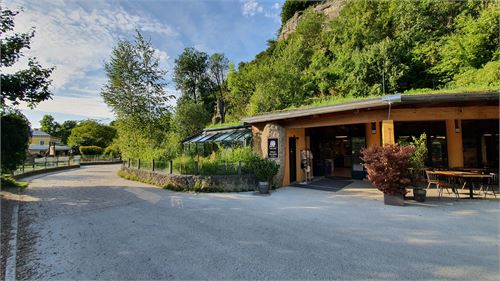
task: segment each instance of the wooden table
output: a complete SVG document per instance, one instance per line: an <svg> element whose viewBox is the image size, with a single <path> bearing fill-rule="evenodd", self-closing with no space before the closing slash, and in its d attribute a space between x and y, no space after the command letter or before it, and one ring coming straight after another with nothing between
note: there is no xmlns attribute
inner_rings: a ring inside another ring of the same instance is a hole
<svg viewBox="0 0 500 281"><path fill-rule="evenodd" d="M464 181L463 187L466 185L468 180L470 181L474 179L479 179L492 178L492 176L488 174L482 174L470 172L452 171L434 171L435 174L452 178L456 178L457 179L462 178ZM469 184L469 198L473 199L473 186L471 182ZM456 193L458 191L452 190Z"/></svg>

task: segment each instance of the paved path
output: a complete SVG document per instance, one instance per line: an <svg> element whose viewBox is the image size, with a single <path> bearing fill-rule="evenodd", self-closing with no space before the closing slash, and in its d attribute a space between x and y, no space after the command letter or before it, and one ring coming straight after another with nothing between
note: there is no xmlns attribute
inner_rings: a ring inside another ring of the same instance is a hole
<svg viewBox="0 0 500 281"><path fill-rule="evenodd" d="M385 207L376 195L365 197L347 188L336 193L296 188L283 188L269 196L259 196L252 193L224 194L199 194L177 193L121 179L116 176L117 166L90 166L40 177L33 180L20 206L17 275L18 279L279 279L437 279L499 280L499 201L469 200L436 202L421 206Z"/></svg>

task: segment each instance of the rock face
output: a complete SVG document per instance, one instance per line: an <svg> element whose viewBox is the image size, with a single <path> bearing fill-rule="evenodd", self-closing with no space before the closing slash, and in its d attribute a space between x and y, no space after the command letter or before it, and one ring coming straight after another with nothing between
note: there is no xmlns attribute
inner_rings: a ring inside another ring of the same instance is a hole
<svg viewBox="0 0 500 281"><path fill-rule="evenodd" d="M318 13L322 13L326 16L326 20L329 21L338 16L342 5L344 0L331 0L324 3L316 5L312 9ZM285 40L289 35L295 31L300 21L302 16L302 12L296 12L293 17L289 19L286 23L283 24L281 31L278 37L278 41Z"/></svg>
<svg viewBox="0 0 500 281"><path fill-rule="evenodd" d="M268 123L264 128L262 132L260 141L261 145L262 156L267 159L268 153L268 139L278 139L278 158L272 158L279 166L278 174L274 177L273 182L273 186L282 186L284 177L285 169L285 150L286 132L285 128L280 125L276 123Z"/></svg>

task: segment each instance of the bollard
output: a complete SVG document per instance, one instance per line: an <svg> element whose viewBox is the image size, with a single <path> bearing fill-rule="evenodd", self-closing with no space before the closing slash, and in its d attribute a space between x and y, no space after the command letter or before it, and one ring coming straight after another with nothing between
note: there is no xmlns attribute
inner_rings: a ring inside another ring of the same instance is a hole
<svg viewBox="0 0 500 281"><path fill-rule="evenodd" d="M155 169L155 161L153 158L152 163L152 170L154 173Z"/></svg>
<svg viewBox="0 0 500 281"><path fill-rule="evenodd" d="M171 159L169 162L169 173L172 174L173 172L173 162Z"/></svg>
<svg viewBox="0 0 500 281"><path fill-rule="evenodd" d="M58 157L55 157L56 165L57 168L58 166Z"/></svg>
<svg viewBox="0 0 500 281"><path fill-rule="evenodd" d="M138 161L138 168L136 169L140 170L140 166L141 162L139 158Z"/></svg>
<svg viewBox="0 0 500 281"><path fill-rule="evenodd" d="M130 168L131 161L132 160L128 159L128 168Z"/></svg>

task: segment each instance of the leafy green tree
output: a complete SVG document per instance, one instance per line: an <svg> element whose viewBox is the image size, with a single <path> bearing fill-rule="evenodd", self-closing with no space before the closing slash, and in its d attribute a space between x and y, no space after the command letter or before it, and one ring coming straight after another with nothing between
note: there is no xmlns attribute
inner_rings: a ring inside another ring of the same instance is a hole
<svg viewBox="0 0 500 281"><path fill-rule="evenodd" d="M1 14L0 36L1 46L1 66L2 70L1 77L1 103L2 107L7 106L7 101L16 106L21 102L26 102L28 106L33 108L40 102L51 98L51 94L49 87L51 83L50 76L54 68L43 68L37 61L35 57L28 58L28 68L20 70L14 73L4 73L3 69L13 66L23 55L22 50L30 48L31 39L34 37L36 31L32 30L26 33L11 33L14 29L14 18L19 12L8 9L2 9Z"/></svg>
<svg viewBox="0 0 500 281"><path fill-rule="evenodd" d="M71 134L72 129L76 127L78 123L77 121L73 120L67 120L65 121L57 127L57 131L55 132L55 136L60 138L62 143L67 144L68 139Z"/></svg>
<svg viewBox="0 0 500 281"><path fill-rule="evenodd" d="M210 121L210 115L201 104L192 102L191 100L180 100L177 105L175 115L173 121L175 132L179 135L180 139L184 139L195 134L200 132Z"/></svg>
<svg viewBox="0 0 500 281"><path fill-rule="evenodd" d="M296 12L299 12L304 10L310 6L317 4L321 2L320 0L286 0L284 4L283 5L281 12L281 22L283 26L291 17L293 17Z"/></svg>
<svg viewBox="0 0 500 281"><path fill-rule="evenodd" d="M55 136L56 130L57 132L60 126L55 120L53 116L49 115L44 115L40 121L40 129L45 132L53 136Z"/></svg>
<svg viewBox="0 0 500 281"><path fill-rule="evenodd" d="M227 86L226 79L227 73L229 69L229 61L223 54L219 53L215 53L210 56L208 64L208 72L210 80L212 83L214 93L215 91L216 101L216 110L215 123L225 123L226 108L226 104Z"/></svg>
<svg viewBox="0 0 500 281"><path fill-rule="evenodd" d="M171 107L168 102L174 97L165 90L166 83L165 79L166 71L160 68L158 56L150 41L144 39L138 30L133 42L120 40L113 50L110 60L105 63L105 70L109 80L100 93L107 105L111 107L116 116L115 126L119 132L117 142L124 158L134 158L151 159L155 157L162 157L163 145L170 129Z"/></svg>
<svg viewBox="0 0 500 281"><path fill-rule="evenodd" d="M113 140L117 135L117 130L113 127L106 125L100 123L94 120L86 120L80 122L76 127L72 129L71 133L68 139L68 145L76 147L83 146L98 146L104 148L111 144Z"/></svg>
<svg viewBox="0 0 500 281"><path fill-rule="evenodd" d="M1 111L1 139L2 143L1 148L1 167L2 173L10 173L16 170L17 166L22 164L26 157L29 139L31 135L29 122L25 116L17 110L8 109Z"/></svg>
<svg viewBox="0 0 500 281"><path fill-rule="evenodd" d="M209 56L204 52L198 51L193 48L185 48L183 52L175 61L174 75L173 79L176 85L176 89L182 91L180 92L195 103L203 102L205 96L211 92L209 79L207 73L209 66Z"/></svg>

